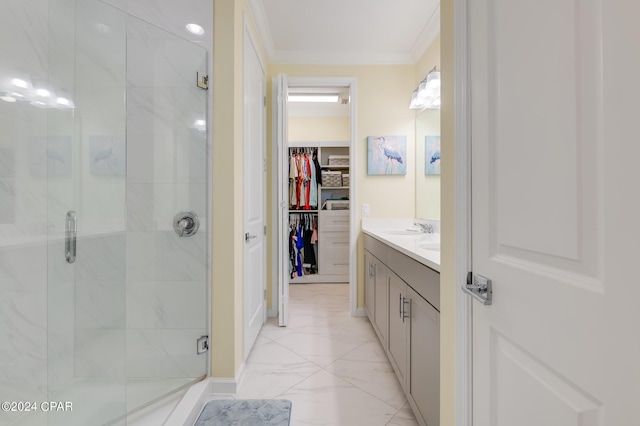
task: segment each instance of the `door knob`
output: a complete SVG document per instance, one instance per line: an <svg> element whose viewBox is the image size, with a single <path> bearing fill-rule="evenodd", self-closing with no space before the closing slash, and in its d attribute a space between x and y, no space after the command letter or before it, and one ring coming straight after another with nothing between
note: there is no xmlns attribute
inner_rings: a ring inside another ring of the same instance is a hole
<svg viewBox="0 0 640 426"><path fill-rule="evenodd" d="M245 241L248 241L252 239L257 238L257 236L255 235L253 235L247 232L246 234L245 232Z"/></svg>

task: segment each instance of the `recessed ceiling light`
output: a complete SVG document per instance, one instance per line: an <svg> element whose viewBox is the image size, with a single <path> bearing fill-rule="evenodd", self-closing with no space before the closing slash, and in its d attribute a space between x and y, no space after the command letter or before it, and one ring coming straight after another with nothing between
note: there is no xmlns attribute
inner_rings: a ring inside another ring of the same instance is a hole
<svg viewBox="0 0 640 426"><path fill-rule="evenodd" d="M333 103L337 103L339 100L339 96L332 94L288 94L288 102L312 102Z"/></svg>
<svg viewBox="0 0 640 426"><path fill-rule="evenodd" d="M198 35L203 35L204 33L204 28L197 24L191 23L186 25L187 30L192 33Z"/></svg>

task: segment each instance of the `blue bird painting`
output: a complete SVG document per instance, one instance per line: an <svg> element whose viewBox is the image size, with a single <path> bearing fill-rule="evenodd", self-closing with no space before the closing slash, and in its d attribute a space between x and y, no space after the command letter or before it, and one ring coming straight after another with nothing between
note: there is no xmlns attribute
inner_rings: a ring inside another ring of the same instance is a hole
<svg viewBox="0 0 640 426"><path fill-rule="evenodd" d="M439 175L440 173L441 146L440 141L440 136L425 136L425 175Z"/></svg>
<svg viewBox="0 0 640 426"><path fill-rule="evenodd" d="M376 137L372 136L368 138L368 175L402 175L406 174L406 136L382 136Z"/></svg>
<svg viewBox="0 0 640 426"><path fill-rule="evenodd" d="M437 150L432 156L430 162L432 164L439 160L440 160L440 150Z"/></svg>

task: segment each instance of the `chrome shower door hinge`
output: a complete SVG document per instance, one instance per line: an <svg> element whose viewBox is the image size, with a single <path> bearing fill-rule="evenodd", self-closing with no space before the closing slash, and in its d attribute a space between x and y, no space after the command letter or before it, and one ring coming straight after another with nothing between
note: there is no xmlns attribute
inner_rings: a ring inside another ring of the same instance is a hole
<svg viewBox="0 0 640 426"><path fill-rule="evenodd" d="M208 75L205 74L198 71L197 74L197 85L198 87L203 89L208 90Z"/></svg>
<svg viewBox="0 0 640 426"><path fill-rule="evenodd" d="M209 348L209 336L201 336L201 337L197 339L197 354L201 354L207 352Z"/></svg>

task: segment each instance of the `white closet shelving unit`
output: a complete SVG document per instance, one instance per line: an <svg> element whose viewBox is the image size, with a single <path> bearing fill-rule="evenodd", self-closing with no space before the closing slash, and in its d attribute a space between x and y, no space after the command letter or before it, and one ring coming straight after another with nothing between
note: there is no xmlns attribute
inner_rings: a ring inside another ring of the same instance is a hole
<svg viewBox="0 0 640 426"><path fill-rule="evenodd" d="M333 172L335 177L340 172L340 179L328 178L330 185L318 185L318 205L316 210L305 210L289 209L288 214L318 214L318 234L316 268L315 273L310 273L310 268L303 268L303 275L298 277L296 273L289 281L290 283L349 282L349 215L351 206L349 200L350 164L349 142L321 142L291 142L288 148L312 148L317 149L317 155L322 170L326 172ZM335 164L334 159L346 157L349 159L347 164Z"/></svg>

